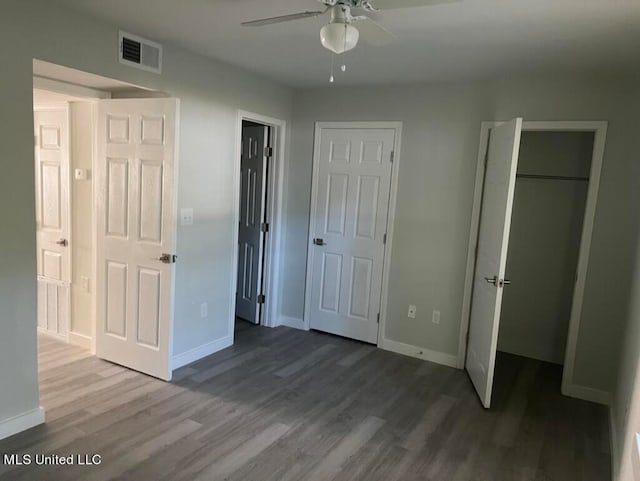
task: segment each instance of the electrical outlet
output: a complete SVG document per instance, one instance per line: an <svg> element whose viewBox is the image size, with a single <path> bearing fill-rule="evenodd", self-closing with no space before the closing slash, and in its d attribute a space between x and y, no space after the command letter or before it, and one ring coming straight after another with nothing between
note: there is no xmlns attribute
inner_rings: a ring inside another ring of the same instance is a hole
<svg viewBox="0 0 640 481"><path fill-rule="evenodd" d="M415 305L409 305L408 310L408 315L407 313L408 318L416 319L416 313L417 309Z"/></svg>
<svg viewBox="0 0 640 481"><path fill-rule="evenodd" d="M200 307L200 314L202 319L207 318L208 316L208 305L205 301L205 303L202 303Z"/></svg>
<svg viewBox="0 0 640 481"><path fill-rule="evenodd" d="M440 324L440 311L436 310L434 310L432 314L432 323L435 324Z"/></svg>

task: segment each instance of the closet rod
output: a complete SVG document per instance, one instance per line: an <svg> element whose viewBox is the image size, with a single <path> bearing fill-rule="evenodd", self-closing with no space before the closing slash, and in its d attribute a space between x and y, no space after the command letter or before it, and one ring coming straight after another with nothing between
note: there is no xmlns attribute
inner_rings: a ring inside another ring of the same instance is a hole
<svg viewBox="0 0 640 481"><path fill-rule="evenodd" d="M545 175L527 174L516 174L516 178L540 179L557 180L580 181L589 181L589 177L584 177L562 176Z"/></svg>

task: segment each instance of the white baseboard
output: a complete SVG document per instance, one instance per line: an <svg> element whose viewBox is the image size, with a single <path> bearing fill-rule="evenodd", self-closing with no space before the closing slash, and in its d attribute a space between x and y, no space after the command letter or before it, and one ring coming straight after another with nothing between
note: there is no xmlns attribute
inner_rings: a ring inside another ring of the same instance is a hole
<svg viewBox="0 0 640 481"><path fill-rule="evenodd" d="M386 350L432 362L451 367L457 368L457 356L403 343L387 339L383 339L380 347Z"/></svg>
<svg viewBox="0 0 640 481"><path fill-rule="evenodd" d="M562 393L563 395L604 405L611 406L612 396L610 392L593 388L572 384L570 384L562 387Z"/></svg>
<svg viewBox="0 0 640 481"><path fill-rule="evenodd" d="M67 343L69 342L69 336L64 334L55 333L40 327L37 328L38 333L58 340Z"/></svg>
<svg viewBox="0 0 640 481"><path fill-rule="evenodd" d="M230 346L233 344L233 336L227 336L208 343L207 343L185 352L177 355L174 355L172 359L172 371L192 363L217 352Z"/></svg>
<svg viewBox="0 0 640 481"><path fill-rule="evenodd" d="M306 330L303 319L293 318L292 317L280 316L278 321L278 325L285 326L302 330Z"/></svg>
<svg viewBox="0 0 640 481"><path fill-rule="evenodd" d="M45 423L45 410L41 407L40 407L5 420L0 421L0 440L21 432L41 424Z"/></svg>
<svg viewBox="0 0 640 481"><path fill-rule="evenodd" d="M78 346L95 353L94 350L93 338L89 336L82 334L74 332L69 332L69 343Z"/></svg>

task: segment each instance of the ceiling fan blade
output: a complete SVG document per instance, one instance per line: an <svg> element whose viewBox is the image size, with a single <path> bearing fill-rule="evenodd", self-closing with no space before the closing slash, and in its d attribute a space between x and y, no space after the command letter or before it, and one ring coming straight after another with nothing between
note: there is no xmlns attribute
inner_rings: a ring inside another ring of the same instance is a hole
<svg viewBox="0 0 640 481"><path fill-rule="evenodd" d="M359 16L354 18L354 24L360 33L360 37L367 43L374 46L382 46L390 44L396 37L393 33L367 16Z"/></svg>
<svg viewBox="0 0 640 481"><path fill-rule="evenodd" d="M279 23L295 20L316 17L324 14L326 10L322 11L309 11L286 15L267 18L244 22L240 25L245 26L264 26Z"/></svg>
<svg viewBox="0 0 640 481"><path fill-rule="evenodd" d="M371 0L371 5L375 8L381 10L385 10L420 7L458 2L462 0Z"/></svg>

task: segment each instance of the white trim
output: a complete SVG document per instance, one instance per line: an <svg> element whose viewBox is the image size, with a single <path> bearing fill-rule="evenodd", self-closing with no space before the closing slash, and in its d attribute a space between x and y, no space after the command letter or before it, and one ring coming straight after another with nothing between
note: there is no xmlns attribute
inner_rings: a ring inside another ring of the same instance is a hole
<svg viewBox="0 0 640 481"><path fill-rule="evenodd" d="M172 357L171 364L171 369L175 370L204 358L226 348L231 346L233 343L233 337L229 335L224 337L189 350Z"/></svg>
<svg viewBox="0 0 640 481"><path fill-rule="evenodd" d="M584 295L594 223L600 179L604 155L607 129L607 122L589 123L589 128L584 130L589 130L595 132L592 162L580 244L575 286L570 318L562 381L563 393L569 390L574 382L574 373L576 350L582 314ZM579 130L575 126L572 130ZM569 127L565 125L565 131Z"/></svg>
<svg viewBox="0 0 640 481"><path fill-rule="evenodd" d="M383 262L380 313L377 346L382 348L385 341L384 337L388 305L389 275L394 231L394 225L397 201L398 182L401 153L402 122L398 121L324 121L315 123L311 201L309 220L307 264L303 325L303 329L310 330L311 294L311 281L314 250L312 242L313 234L313 222L316 216L318 186L317 182L319 169L319 158L321 135L322 129L391 129L395 130L393 151L394 155L392 167L386 231L387 237Z"/></svg>
<svg viewBox="0 0 640 481"><path fill-rule="evenodd" d="M45 409L39 406L38 408L1 421L0 422L0 440L4 439L41 424L45 423Z"/></svg>
<svg viewBox="0 0 640 481"><path fill-rule="evenodd" d="M589 255L601 172L604 155L607 127L607 121L524 121L522 131L594 132L594 143L588 194L586 203L577 270L577 280L575 284L565 357L562 385L562 394L605 404L609 404L611 393L573 384L574 367L576 347L580 324L585 284L588 268ZM471 224L461 322L458 358L457 367L464 368L471 303L472 288L475 262L475 252L477 241L484 176L484 160L488 144L489 130L500 122L482 122L481 132Z"/></svg>
<svg viewBox="0 0 640 481"><path fill-rule="evenodd" d="M35 89L44 90L73 97L87 98L87 100L94 99L107 99L111 98L111 93L109 92L70 83L62 81L34 75L33 78L33 88Z"/></svg>
<svg viewBox="0 0 640 481"><path fill-rule="evenodd" d="M269 232L266 237L266 243L263 255L264 259L263 293L265 294L265 303L263 309L262 324L267 327L276 327L279 323L278 314L280 306L280 294L279 290L282 244L283 237L284 203L283 199L284 185L287 124L286 121L243 110L237 110L234 164L233 225L238 227L240 216L239 208L240 186L242 124L244 120L259 123L272 128L271 136L274 149L273 162L269 171L268 198L268 204L266 208L266 217L269 224ZM233 238L233 250L230 291L230 306L228 326L228 331L233 343L235 327L235 302L237 283L238 229L234 227Z"/></svg>
<svg viewBox="0 0 640 481"><path fill-rule="evenodd" d="M38 325L37 330L38 333L65 343L69 343L69 340L68 333L63 334L50 331L45 328L39 326Z"/></svg>
<svg viewBox="0 0 640 481"><path fill-rule="evenodd" d="M68 341L70 344L78 346L85 349L89 351L93 354L95 354L95 346L94 339L90 336L85 335L77 332L70 331L68 337Z"/></svg>
<svg viewBox="0 0 640 481"><path fill-rule="evenodd" d="M456 368L457 366L457 356L450 354L437 351L426 348L411 345L388 339L383 339L380 346L382 349L404 355L432 362L446 366Z"/></svg>
<svg viewBox="0 0 640 481"><path fill-rule="evenodd" d="M607 406L610 406L612 401L612 394L609 392L589 387L572 384L565 387L563 387L562 394L571 397Z"/></svg>
<svg viewBox="0 0 640 481"><path fill-rule="evenodd" d="M640 481L640 434L636 432L633 436L632 453L633 451L631 463L632 467L631 468L633 475L635 481ZM616 477L611 479L617 479Z"/></svg>
<svg viewBox="0 0 640 481"><path fill-rule="evenodd" d="M280 316L278 323L279 326L284 326L297 329L303 330L307 330L304 323L303 319L284 316Z"/></svg>

